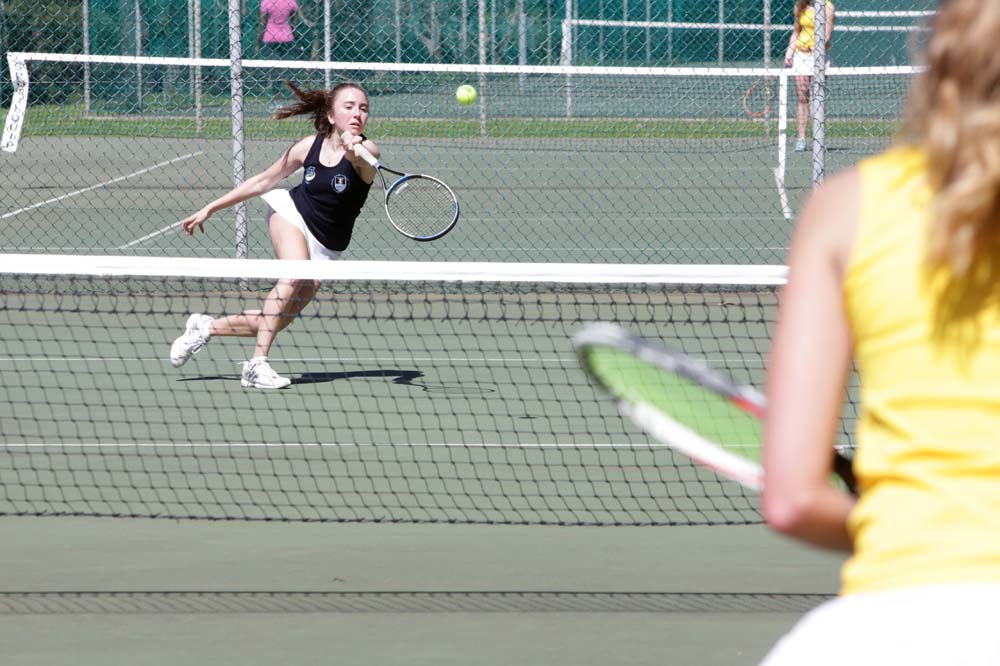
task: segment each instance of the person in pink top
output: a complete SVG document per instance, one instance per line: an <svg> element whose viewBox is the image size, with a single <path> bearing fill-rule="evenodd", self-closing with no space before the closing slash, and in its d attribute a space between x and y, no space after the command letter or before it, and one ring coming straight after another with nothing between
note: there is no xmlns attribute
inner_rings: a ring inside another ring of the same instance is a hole
<svg viewBox="0 0 1000 666"><path fill-rule="evenodd" d="M254 55L267 60L278 60L291 59L293 55L294 33L292 21L298 11L297 0L261 0L260 19L258 26L258 40ZM273 95L272 110L280 105L280 98L283 88L281 81L284 75L280 70L274 69L270 78Z"/></svg>

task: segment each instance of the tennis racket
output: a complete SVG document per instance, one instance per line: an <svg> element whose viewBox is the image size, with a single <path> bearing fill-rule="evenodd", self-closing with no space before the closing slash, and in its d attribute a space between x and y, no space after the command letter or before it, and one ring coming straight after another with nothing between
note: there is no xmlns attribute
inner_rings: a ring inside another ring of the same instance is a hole
<svg viewBox="0 0 1000 666"><path fill-rule="evenodd" d="M770 77L763 77L758 80L748 88L743 97L743 107L748 116L755 118L760 118L770 115L772 105L774 98L774 84Z"/></svg>
<svg viewBox="0 0 1000 666"><path fill-rule="evenodd" d="M761 465L762 433L761 419L766 411L766 398L753 387L737 385L730 378L695 359L634 335L613 324L589 324L574 337L574 344L583 367L591 379L616 399L620 411L654 439L751 490L759 492L762 486L763 472ZM834 471L850 492L856 492L856 485L849 459L841 451L835 451Z"/></svg>
<svg viewBox="0 0 1000 666"><path fill-rule="evenodd" d="M459 204L456 196L450 187L438 178L421 174L409 174L386 167L359 143L354 145L354 152L376 169L385 192L384 205L387 216L392 225L404 236L419 241L432 241L442 237L454 228L459 218ZM397 177L391 184L387 184L386 173L391 174L390 179Z"/></svg>

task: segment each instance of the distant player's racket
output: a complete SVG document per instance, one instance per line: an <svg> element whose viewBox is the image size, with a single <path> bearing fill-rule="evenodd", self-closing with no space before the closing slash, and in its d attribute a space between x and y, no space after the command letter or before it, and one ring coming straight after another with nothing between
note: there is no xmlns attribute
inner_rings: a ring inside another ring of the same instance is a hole
<svg viewBox="0 0 1000 666"><path fill-rule="evenodd" d="M766 409L766 398L752 387L737 385L730 378L695 359L634 335L613 324L598 323L587 326L574 337L574 343L582 364L590 378L614 397L621 412L655 440L753 491L761 491L763 476L761 464L762 428L760 420ZM835 472L852 493L856 487L850 460L835 450Z"/></svg>
<svg viewBox="0 0 1000 666"><path fill-rule="evenodd" d="M770 115L772 105L774 98L774 85L770 77L763 77L757 81L746 90L743 99L743 105L745 112L751 117L756 118L760 118Z"/></svg>
<svg viewBox="0 0 1000 666"><path fill-rule="evenodd" d="M386 167L359 143L354 146L355 153L375 168L385 191L384 205L388 219L402 235L418 241L431 241L440 238L453 229L459 218L459 202L450 187L438 178L421 174L409 174ZM391 184L387 184L385 172L398 177Z"/></svg>

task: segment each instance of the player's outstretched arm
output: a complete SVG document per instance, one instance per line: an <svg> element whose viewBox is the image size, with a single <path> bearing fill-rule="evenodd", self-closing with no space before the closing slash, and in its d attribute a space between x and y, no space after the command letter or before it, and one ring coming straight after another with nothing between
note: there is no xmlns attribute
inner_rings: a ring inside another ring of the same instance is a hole
<svg viewBox="0 0 1000 666"><path fill-rule="evenodd" d="M272 189L285 178L293 173L302 166L314 137L308 137L299 141L290 148L274 163L263 171L253 176L226 194L207 205L181 222L182 232L191 236L196 228L204 233L204 224L214 213L265 193Z"/></svg>

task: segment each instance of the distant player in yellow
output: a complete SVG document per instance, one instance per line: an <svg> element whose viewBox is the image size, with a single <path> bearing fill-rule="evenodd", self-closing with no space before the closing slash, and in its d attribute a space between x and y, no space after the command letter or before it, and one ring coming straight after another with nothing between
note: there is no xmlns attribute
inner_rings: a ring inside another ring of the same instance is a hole
<svg viewBox="0 0 1000 666"><path fill-rule="evenodd" d="M807 150L806 130L810 114L809 108L811 79L813 75L815 63L814 53L815 37L815 12L813 0L797 0L794 9L793 29L785 55L785 66L791 68L795 76L797 97L797 126L798 136L795 146L795 151L802 152ZM825 5L825 53L829 56L835 18L835 8L832 2L827 1Z"/></svg>
<svg viewBox="0 0 1000 666"><path fill-rule="evenodd" d="M851 552L842 572L841 596L808 614L765 658L765 666L838 665L983 666L1000 664L1000 331L1000 49L1000 1L943 0L935 17L925 57L928 70L916 83L908 104L907 121L896 147L830 179L812 194L797 224L789 257L789 281L783 292L767 379L769 406L765 428L763 512L768 523L779 532L817 546ZM854 468L861 492L856 499L830 483L831 447L852 362L860 375L861 403Z"/></svg>

